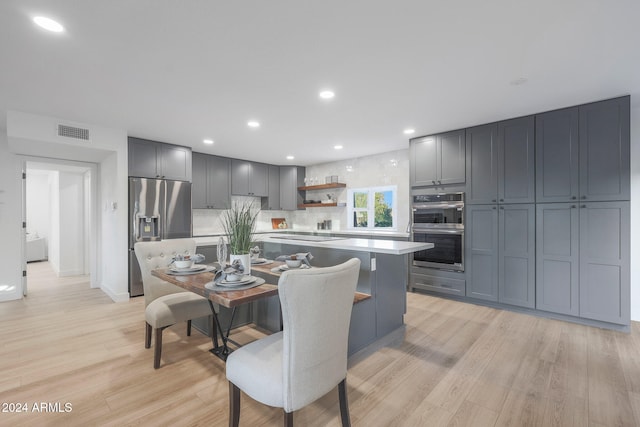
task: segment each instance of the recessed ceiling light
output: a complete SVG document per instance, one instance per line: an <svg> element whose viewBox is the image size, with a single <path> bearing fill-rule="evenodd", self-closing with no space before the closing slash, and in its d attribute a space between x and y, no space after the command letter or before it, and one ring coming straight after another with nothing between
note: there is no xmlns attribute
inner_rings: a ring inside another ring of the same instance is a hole
<svg viewBox="0 0 640 427"><path fill-rule="evenodd" d="M320 98L325 99L330 99L334 98L335 94L333 91L329 90L324 90L319 93Z"/></svg>
<svg viewBox="0 0 640 427"><path fill-rule="evenodd" d="M415 133L415 130L410 128L411 129L406 129L402 132L407 135Z"/></svg>
<svg viewBox="0 0 640 427"><path fill-rule="evenodd" d="M527 83L528 79L524 77L520 77L511 81L510 84L515 86L522 85L526 83Z"/></svg>
<svg viewBox="0 0 640 427"><path fill-rule="evenodd" d="M260 123L256 121L251 121L247 122L247 125L252 128L256 128L260 127Z"/></svg>
<svg viewBox="0 0 640 427"><path fill-rule="evenodd" d="M341 145L335 145L334 148L335 150L339 150L343 149L343 146Z"/></svg>
<svg viewBox="0 0 640 427"><path fill-rule="evenodd" d="M289 160L293 160L294 158L294 156L290 155L286 156L286 159Z"/></svg>
<svg viewBox="0 0 640 427"><path fill-rule="evenodd" d="M40 27L52 32L60 32L64 31L64 27L59 23L47 17L38 16L33 18L33 21Z"/></svg>
<svg viewBox="0 0 640 427"><path fill-rule="evenodd" d="M215 142L211 139L204 139L203 142L204 144L208 144L210 145L214 143Z"/></svg>

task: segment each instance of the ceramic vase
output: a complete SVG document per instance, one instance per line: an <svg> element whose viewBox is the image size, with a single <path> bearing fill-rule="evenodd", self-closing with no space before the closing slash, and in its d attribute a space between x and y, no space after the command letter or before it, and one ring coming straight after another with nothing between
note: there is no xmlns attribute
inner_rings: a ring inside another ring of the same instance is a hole
<svg viewBox="0 0 640 427"><path fill-rule="evenodd" d="M251 274L251 256L250 254L246 254L238 255L230 254L230 262L232 265L235 259L239 259L244 268L244 269L243 273L247 275Z"/></svg>

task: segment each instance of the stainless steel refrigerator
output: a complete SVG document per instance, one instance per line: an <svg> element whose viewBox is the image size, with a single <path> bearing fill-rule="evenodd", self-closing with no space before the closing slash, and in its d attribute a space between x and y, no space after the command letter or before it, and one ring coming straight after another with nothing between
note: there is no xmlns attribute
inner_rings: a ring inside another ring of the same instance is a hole
<svg viewBox="0 0 640 427"><path fill-rule="evenodd" d="M192 237L191 183L187 182L144 178L129 178L129 290L130 296L139 296L144 294L141 273L134 251L134 243L141 241L157 241L175 238Z"/></svg>

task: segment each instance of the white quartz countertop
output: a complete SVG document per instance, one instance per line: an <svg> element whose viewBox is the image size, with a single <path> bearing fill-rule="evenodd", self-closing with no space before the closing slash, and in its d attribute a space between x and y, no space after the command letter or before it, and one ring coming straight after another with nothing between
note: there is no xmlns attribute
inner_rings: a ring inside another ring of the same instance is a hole
<svg viewBox="0 0 640 427"><path fill-rule="evenodd" d="M299 235L295 236L287 235L271 235L267 236L263 236L261 241L268 242L313 247L317 247L346 250L355 251L361 251L375 253L382 253L396 255L402 255L433 248L434 244L430 243L370 239L354 238L331 238L331 240L316 240L319 236L305 236Z"/></svg>

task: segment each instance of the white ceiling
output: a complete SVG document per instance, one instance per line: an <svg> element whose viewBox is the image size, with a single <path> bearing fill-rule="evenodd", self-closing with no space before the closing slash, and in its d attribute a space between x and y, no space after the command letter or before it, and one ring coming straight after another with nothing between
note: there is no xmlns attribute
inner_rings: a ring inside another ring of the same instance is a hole
<svg viewBox="0 0 640 427"><path fill-rule="evenodd" d="M413 126L416 136L460 128L626 94L640 95L640 0L439 1L429 0L408 1L336 0L311 1L133 0L38 0L1 0L0 9L0 127L10 109L127 130L128 135L191 146L197 151L277 164L307 165L406 148L409 140L402 130ZM32 24L31 17L46 14L65 26L66 33L50 34ZM318 98L319 90L331 87L337 94L329 103ZM262 128L253 131L245 125L249 119L259 120ZM213 146L202 145L204 137L216 140ZM510 84L519 77L528 79L524 85ZM332 148L338 143L345 147L340 152ZM290 154L296 157L291 163L284 158Z"/></svg>

